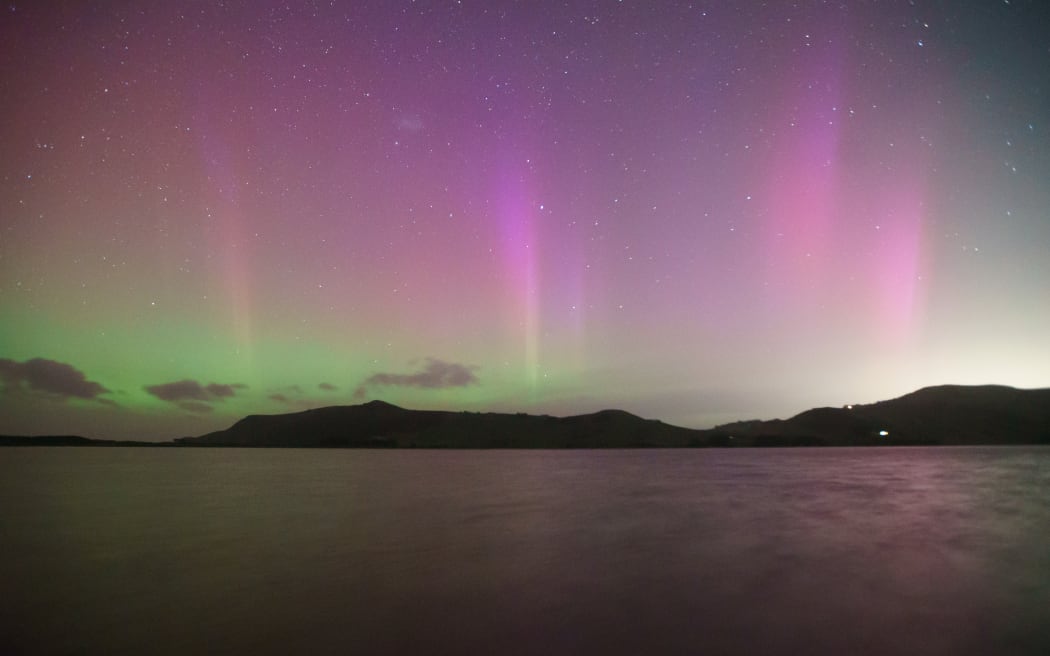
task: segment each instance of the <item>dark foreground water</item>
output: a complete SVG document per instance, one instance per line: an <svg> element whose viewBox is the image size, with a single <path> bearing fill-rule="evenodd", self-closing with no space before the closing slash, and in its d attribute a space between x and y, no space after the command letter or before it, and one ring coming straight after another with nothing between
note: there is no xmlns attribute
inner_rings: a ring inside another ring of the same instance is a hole
<svg viewBox="0 0 1050 656"><path fill-rule="evenodd" d="M0 653L139 654L151 653L552 654L1050 654L1050 448L962 448L598 451L401 451L78 448L0 449Z"/></svg>

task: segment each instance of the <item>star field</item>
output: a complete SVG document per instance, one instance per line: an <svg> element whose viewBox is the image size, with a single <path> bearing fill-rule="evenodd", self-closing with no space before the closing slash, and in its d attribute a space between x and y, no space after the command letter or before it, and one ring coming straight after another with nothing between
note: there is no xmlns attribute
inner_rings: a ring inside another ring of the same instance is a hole
<svg viewBox="0 0 1050 656"><path fill-rule="evenodd" d="M0 19L0 144L0 433L77 433L92 436L166 438L224 427L238 417L380 398L409 407L569 414L613 407L687 426L792 414L813 405L874 401L940 382L1047 386L1050 369L1050 39L1047 10L1040 2L651 3L647 2L260 2L8 3Z"/></svg>

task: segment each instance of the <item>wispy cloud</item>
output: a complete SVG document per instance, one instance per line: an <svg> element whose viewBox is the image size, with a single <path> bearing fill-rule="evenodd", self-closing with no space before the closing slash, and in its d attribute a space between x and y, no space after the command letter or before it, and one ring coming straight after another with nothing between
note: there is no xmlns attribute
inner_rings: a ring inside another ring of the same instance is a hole
<svg viewBox="0 0 1050 656"><path fill-rule="evenodd" d="M219 398L225 398L235 396L235 390L246 386L242 385L236 384L231 385L212 383L203 388L212 396Z"/></svg>
<svg viewBox="0 0 1050 656"><path fill-rule="evenodd" d="M382 372L373 374L360 384L353 394L356 399L366 398L369 387L390 386L411 387L425 389L442 389L458 387L465 387L480 382L475 374L476 366L447 362L434 358L427 358L425 367L421 370L413 373L400 373Z"/></svg>
<svg viewBox="0 0 1050 656"><path fill-rule="evenodd" d="M213 411L213 407L207 403L199 401L188 400L186 401L181 401L177 403L178 407L189 412L197 414L205 414Z"/></svg>
<svg viewBox="0 0 1050 656"><path fill-rule="evenodd" d="M231 384L212 383L204 385L194 379L185 379L178 381L154 385L144 386L145 391L157 398L164 401L170 402L187 411L197 413L211 412L213 408L212 403L235 396L237 390L246 388L246 385L237 383Z"/></svg>
<svg viewBox="0 0 1050 656"><path fill-rule="evenodd" d="M305 391L303 386L298 384L291 384L281 387L268 389L267 400L293 408L302 409L316 407L324 403L312 398L308 395L304 395Z"/></svg>
<svg viewBox="0 0 1050 656"><path fill-rule="evenodd" d="M111 392L98 382L87 380L86 375L71 365L43 358L35 358L22 362L0 357L0 378L5 393L17 392L37 394L63 400L75 398L108 403L112 402L99 396Z"/></svg>

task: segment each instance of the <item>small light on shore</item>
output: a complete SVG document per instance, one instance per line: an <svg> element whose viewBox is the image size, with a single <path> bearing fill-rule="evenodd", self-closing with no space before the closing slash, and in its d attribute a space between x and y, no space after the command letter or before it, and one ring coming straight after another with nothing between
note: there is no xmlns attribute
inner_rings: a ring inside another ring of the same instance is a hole
<svg viewBox="0 0 1050 656"><path fill-rule="evenodd" d="M879 433L879 435L884 437L889 435L889 432L885 430L880 430Z"/></svg>

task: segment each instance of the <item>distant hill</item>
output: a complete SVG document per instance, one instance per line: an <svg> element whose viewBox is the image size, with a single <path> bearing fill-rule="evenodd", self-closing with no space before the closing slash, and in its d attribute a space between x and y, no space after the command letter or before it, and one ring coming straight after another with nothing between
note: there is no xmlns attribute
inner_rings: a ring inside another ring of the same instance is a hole
<svg viewBox="0 0 1050 656"><path fill-rule="evenodd" d="M988 444L1050 444L1050 388L1027 390L995 385L977 386L944 385L924 388L896 399L837 408L826 407L809 410L786 420L738 422L717 427L713 432L740 445L836 445L925 444L961 445Z"/></svg>
<svg viewBox="0 0 1050 656"><path fill-rule="evenodd" d="M703 439L704 431L671 426L655 420L646 420L626 412L613 410L562 418L538 415L408 410L380 401L372 401L362 405L329 407L282 415L253 415L240 420L228 429L197 437L176 439L179 446L329 447L517 448L564 448L690 446Z"/></svg>
<svg viewBox="0 0 1050 656"><path fill-rule="evenodd" d="M69 435L52 436L48 435L42 436L14 436L0 435L0 447L5 446L98 446L102 447L111 446L171 446L171 443L163 443L132 441L101 440Z"/></svg>
<svg viewBox="0 0 1050 656"><path fill-rule="evenodd" d="M1050 444L1050 389L1023 390L1002 386L943 386L925 388L899 398L866 405L811 409L786 420L737 422L708 430L685 429L615 410L562 418L537 415L407 410L378 400L356 406L328 407L291 414L249 416L223 431L175 441L179 446L338 447L509 448L599 448L713 446L724 447L886 445Z"/></svg>
<svg viewBox="0 0 1050 656"><path fill-rule="evenodd" d="M837 408L814 408L785 420L733 422L708 430L689 429L645 419L620 410L605 410L591 414L563 417L542 415L409 410L377 400L354 406L334 406L281 415L252 415L238 421L228 429L162 443L95 440L74 436L0 436L0 446L115 446L437 448L626 448L649 447L725 447L1046 444L1050 445L1050 389L1023 390L1002 386L944 386L924 388L896 399Z"/></svg>

